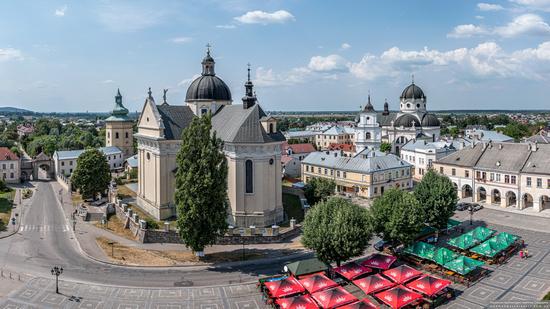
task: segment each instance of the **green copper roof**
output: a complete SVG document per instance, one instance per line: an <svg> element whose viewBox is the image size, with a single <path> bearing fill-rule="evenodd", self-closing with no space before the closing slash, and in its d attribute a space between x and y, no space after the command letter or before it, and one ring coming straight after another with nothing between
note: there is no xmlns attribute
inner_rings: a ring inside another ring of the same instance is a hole
<svg viewBox="0 0 550 309"><path fill-rule="evenodd" d="M117 94L115 97L115 106L111 112L111 116L106 119L105 121L127 121L129 120L128 116L129 110L123 106L122 101L122 96L119 89L117 90Z"/></svg>

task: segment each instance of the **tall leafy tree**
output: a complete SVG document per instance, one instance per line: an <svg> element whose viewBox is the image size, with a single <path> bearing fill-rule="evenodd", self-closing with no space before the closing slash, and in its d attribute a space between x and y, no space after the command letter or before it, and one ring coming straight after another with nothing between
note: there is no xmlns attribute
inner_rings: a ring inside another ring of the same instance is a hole
<svg viewBox="0 0 550 309"><path fill-rule="evenodd" d="M303 233L301 241L305 247L314 250L318 259L327 264L335 262L339 267L342 262L354 257L361 255L366 248L371 237L371 227L366 209L350 202L349 200L338 197L332 197L327 200L319 203L308 212L303 224Z"/></svg>
<svg viewBox="0 0 550 309"><path fill-rule="evenodd" d="M325 178L315 177L308 182L304 188L304 194L310 205L314 205L321 201L325 200L332 195L335 191L336 184L334 180Z"/></svg>
<svg viewBox="0 0 550 309"><path fill-rule="evenodd" d="M103 194L107 189L111 178L109 165L103 153L96 149L88 149L79 156L77 160L77 165L71 177L71 182L74 187L79 190L84 198L94 198L99 193Z"/></svg>
<svg viewBox="0 0 550 309"><path fill-rule="evenodd" d="M423 177L422 181L414 188L414 194L421 208L423 209L425 217L425 223L430 226L442 229L446 227L448 219L453 216L455 207L457 200L457 193L455 188L450 180L447 176L439 174L432 170L429 170Z"/></svg>
<svg viewBox="0 0 550 309"><path fill-rule="evenodd" d="M389 153L390 152L392 147L391 143L383 142L382 142L380 146L380 151Z"/></svg>
<svg viewBox="0 0 550 309"><path fill-rule="evenodd" d="M177 164L175 201L177 209L179 233L184 243L195 252L197 256L203 256L204 247L215 244L216 239L224 234L227 228L227 210L228 206L227 187L227 161L222 151L223 143L212 130L211 115L194 118L190 126L183 131L181 148L177 156Z"/></svg>
<svg viewBox="0 0 550 309"><path fill-rule="evenodd" d="M370 210L371 220L374 232L381 236L383 240L399 244L407 245L414 241L424 226L424 218L423 209L420 207L413 194L394 188L385 192L385 194L374 201L373 205Z"/></svg>

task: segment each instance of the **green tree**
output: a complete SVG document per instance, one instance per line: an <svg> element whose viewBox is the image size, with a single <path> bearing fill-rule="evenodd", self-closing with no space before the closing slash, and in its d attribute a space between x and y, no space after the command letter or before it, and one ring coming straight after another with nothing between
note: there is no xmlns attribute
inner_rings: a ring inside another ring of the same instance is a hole
<svg viewBox="0 0 550 309"><path fill-rule="evenodd" d="M27 151L29 155L33 157L37 155L42 152L49 156L53 155L57 148L57 137L52 135L44 135L40 136L35 136L27 145Z"/></svg>
<svg viewBox="0 0 550 309"><path fill-rule="evenodd" d="M371 220L373 227L373 231L380 236L383 240L391 242L395 244L400 244L407 245L414 241L417 236L424 226L424 216L422 208L420 207L413 194L393 188L383 193L385 194L375 200L370 210Z"/></svg>
<svg viewBox="0 0 550 309"><path fill-rule="evenodd" d="M372 235L367 210L345 199L338 197L332 197L327 200L319 203L308 212L305 218L302 229L303 233L301 241L305 247L315 251L317 258L324 263L329 264L335 262L339 267L342 262L354 257L361 255L367 247Z"/></svg>
<svg viewBox="0 0 550 309"><path fill-rule="evenodd" d="M446 228L448 219L453 216L455 207L457 200L457 193L453 184L447 176L441 175L430 169L423 177L421 182L414 188L414 195L420 206L424 211L425 219L425 223L430 226L440 229Z"/></svg>
<svg viewBox="0 0 550 309"><path fill-rule="evenodd" d="M227 210L228 206L227 187L227 176L228 170L226 158L222 152L223 143L212 130L211 115L194 118L190 126L183 131L181 148L177 156L177 164L175 202L177 209L179 233L181 238L187 247L191 248L199 257L203 255L204 248L215 243L216 239L224 234L227 228Z"/></svg>
<svg viewBox="0 0 550 309"><path fill-rule="evenodd" d="M98 193L103 194L107 189L111 179L110 170L108 163L103 153L96 149L88 149L79 156L77 160L77 165L71 177L71 182L75 188L79 190L83 197L87 199L96 197Z"/></svg>
<svg viewBox="0 0 550 309"><path fill-rule="evenodd" d="M391 143L383 142L382 142L380 146L380 151L383 152L389 153L390 152L392 147Z"/></svg>
<svg viewBox="0 0 550 309"><path fill-rule="evenodd" d="M510 122L503 130L503 134L507 135L513 138L517 141L521 139L523 137L529 136L530 134L530 130L528 126L527 125L516 122Z"/></svg>
<svg viewBox="0 0 550 309"><path fill-rule="evenodd" d="M320 177L315 177L310 180L304 187L304 194L310 205L314 205L321 201L325 200L335 192L336 184L334 180Z"/></svg>

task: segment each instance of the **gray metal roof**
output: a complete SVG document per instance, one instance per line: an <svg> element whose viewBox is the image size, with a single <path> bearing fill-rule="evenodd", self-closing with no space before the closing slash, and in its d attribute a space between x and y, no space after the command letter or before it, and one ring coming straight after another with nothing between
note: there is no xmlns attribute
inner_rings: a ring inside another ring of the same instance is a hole
<svg viewBox="0 0 550 309"><path fill-rule="evenodd" d="M165 103L156 106L162 119L164 126L164 134L166 139L171 140L177 139L181 139L181 135L183 130L190 124L194 116L194 114L191 109L187 106L179 106L171 105Z"/></svg>
<svg viewBox="0 0 550 309"><path fill-rule="evenodd" d="M363 157L343 157L338 155L337 152L319 152L311 152L301 163L340 170L361 173L371 173L391 169L410 166L411 165L393 154L386 154L382 156L377 156L365 158Z"/></svg>
<svg viewBox="0 0 550 309"><path fill-rule="evenodd" d="M477 162L480 158L484 151L483 146L481 142L473 147L469 146L462 149L442 158L436 161L438 163L447 164L466 167L473 167Z"/></svg>
<svg viewBox="0 0 550 309"><path fill-rule="evenodd" d="M380 113L377 113L377 119L378 123L382 126L390 126L392 121L394 120L397 114L396 112L391 112L385 116L383 112Z"/></svg>
<svg viewBox="0 0 550 309"><path fill-rule="evenodd" d="M526 144L510 143L496 143L486 143L486 148L475 166L477 168L513 172L520 172L527 160L531 150L529 149L530 145ZM483 144L479 144L475 147L479 146L483 147Z"/></svg>
<svg viewBox="0 0 550 309"><path fill-rule="evenodd" d="M541 174L550 174L550 144L544 144L536 146L539 148L535 151L531 151L526 163L522 169L522 172L528 173Z"/></svg>
<svg viewBox="0 0 550 309"><path fill-rule="evenodd" d="M79 154L81 154L87 150L85 149L82 149L78 150L56 151L53 156L59 160L76 159L81 155ZM117 147L113 146L108 146L110 147L102 147L97 149L105 155L108 155L119 154L123 152Z"/></svg>
<svg viewBox="0 0 550 309"><path fill-rule="evenodd" d="M229 88L222 79L214 75L202 75L194 80L189 87L186 94L186 102L198 100L213 101L232 101L231 93Z"/></svg>
<svg viewBox="0 0 550 309"><path fill-rule="evenodd" d="M425 97L424 93L422 89L416 85L413 83L405 88L402 93L400 97L400 98L411 99L419 99Z"/></svg>
<svg viewBox="0 0 550 309"><path fill-rule="evenodd" d="M281 141L285 140L283 134L278 131L269 135L260 123L260 118L267 116L257 103L248 109L244 109L243 105L227 105L221 107L212 119L212 126L219 138L226 142L239 143L265 143Z"/></svg>

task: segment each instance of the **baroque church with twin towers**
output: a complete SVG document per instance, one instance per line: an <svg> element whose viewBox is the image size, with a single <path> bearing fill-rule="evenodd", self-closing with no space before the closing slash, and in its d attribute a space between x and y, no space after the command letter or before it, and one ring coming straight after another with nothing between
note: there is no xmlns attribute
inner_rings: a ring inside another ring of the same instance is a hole
<svg viewBox="0 0 550 309"><path fill-rule="evenodd" d="M285 138L277 128L277 120L265 113L259 104L250 79L250 67L248 71L248 79L245 83L245 93L242 99L242 104L234 104L230 89L223 80L216 75L215 62L208 49L202 61L202 74L192 82L187 90L185 102L181 104L169 104L165 94L161 103L157 104L150 91L144 103L138 123L138 132L134 135L137 141L138 177L137 204L144 210L154 217L161 220L176 216L176 209L174 199L175 188L176 156L180 148L182 131L189 125L194 117L199 117L212 112L212 128L224 143L223 151L228 161L228 196L230 207L228 211L228 224L236 226L268 226L283 221L282 190L281 148Z"/></svg>

